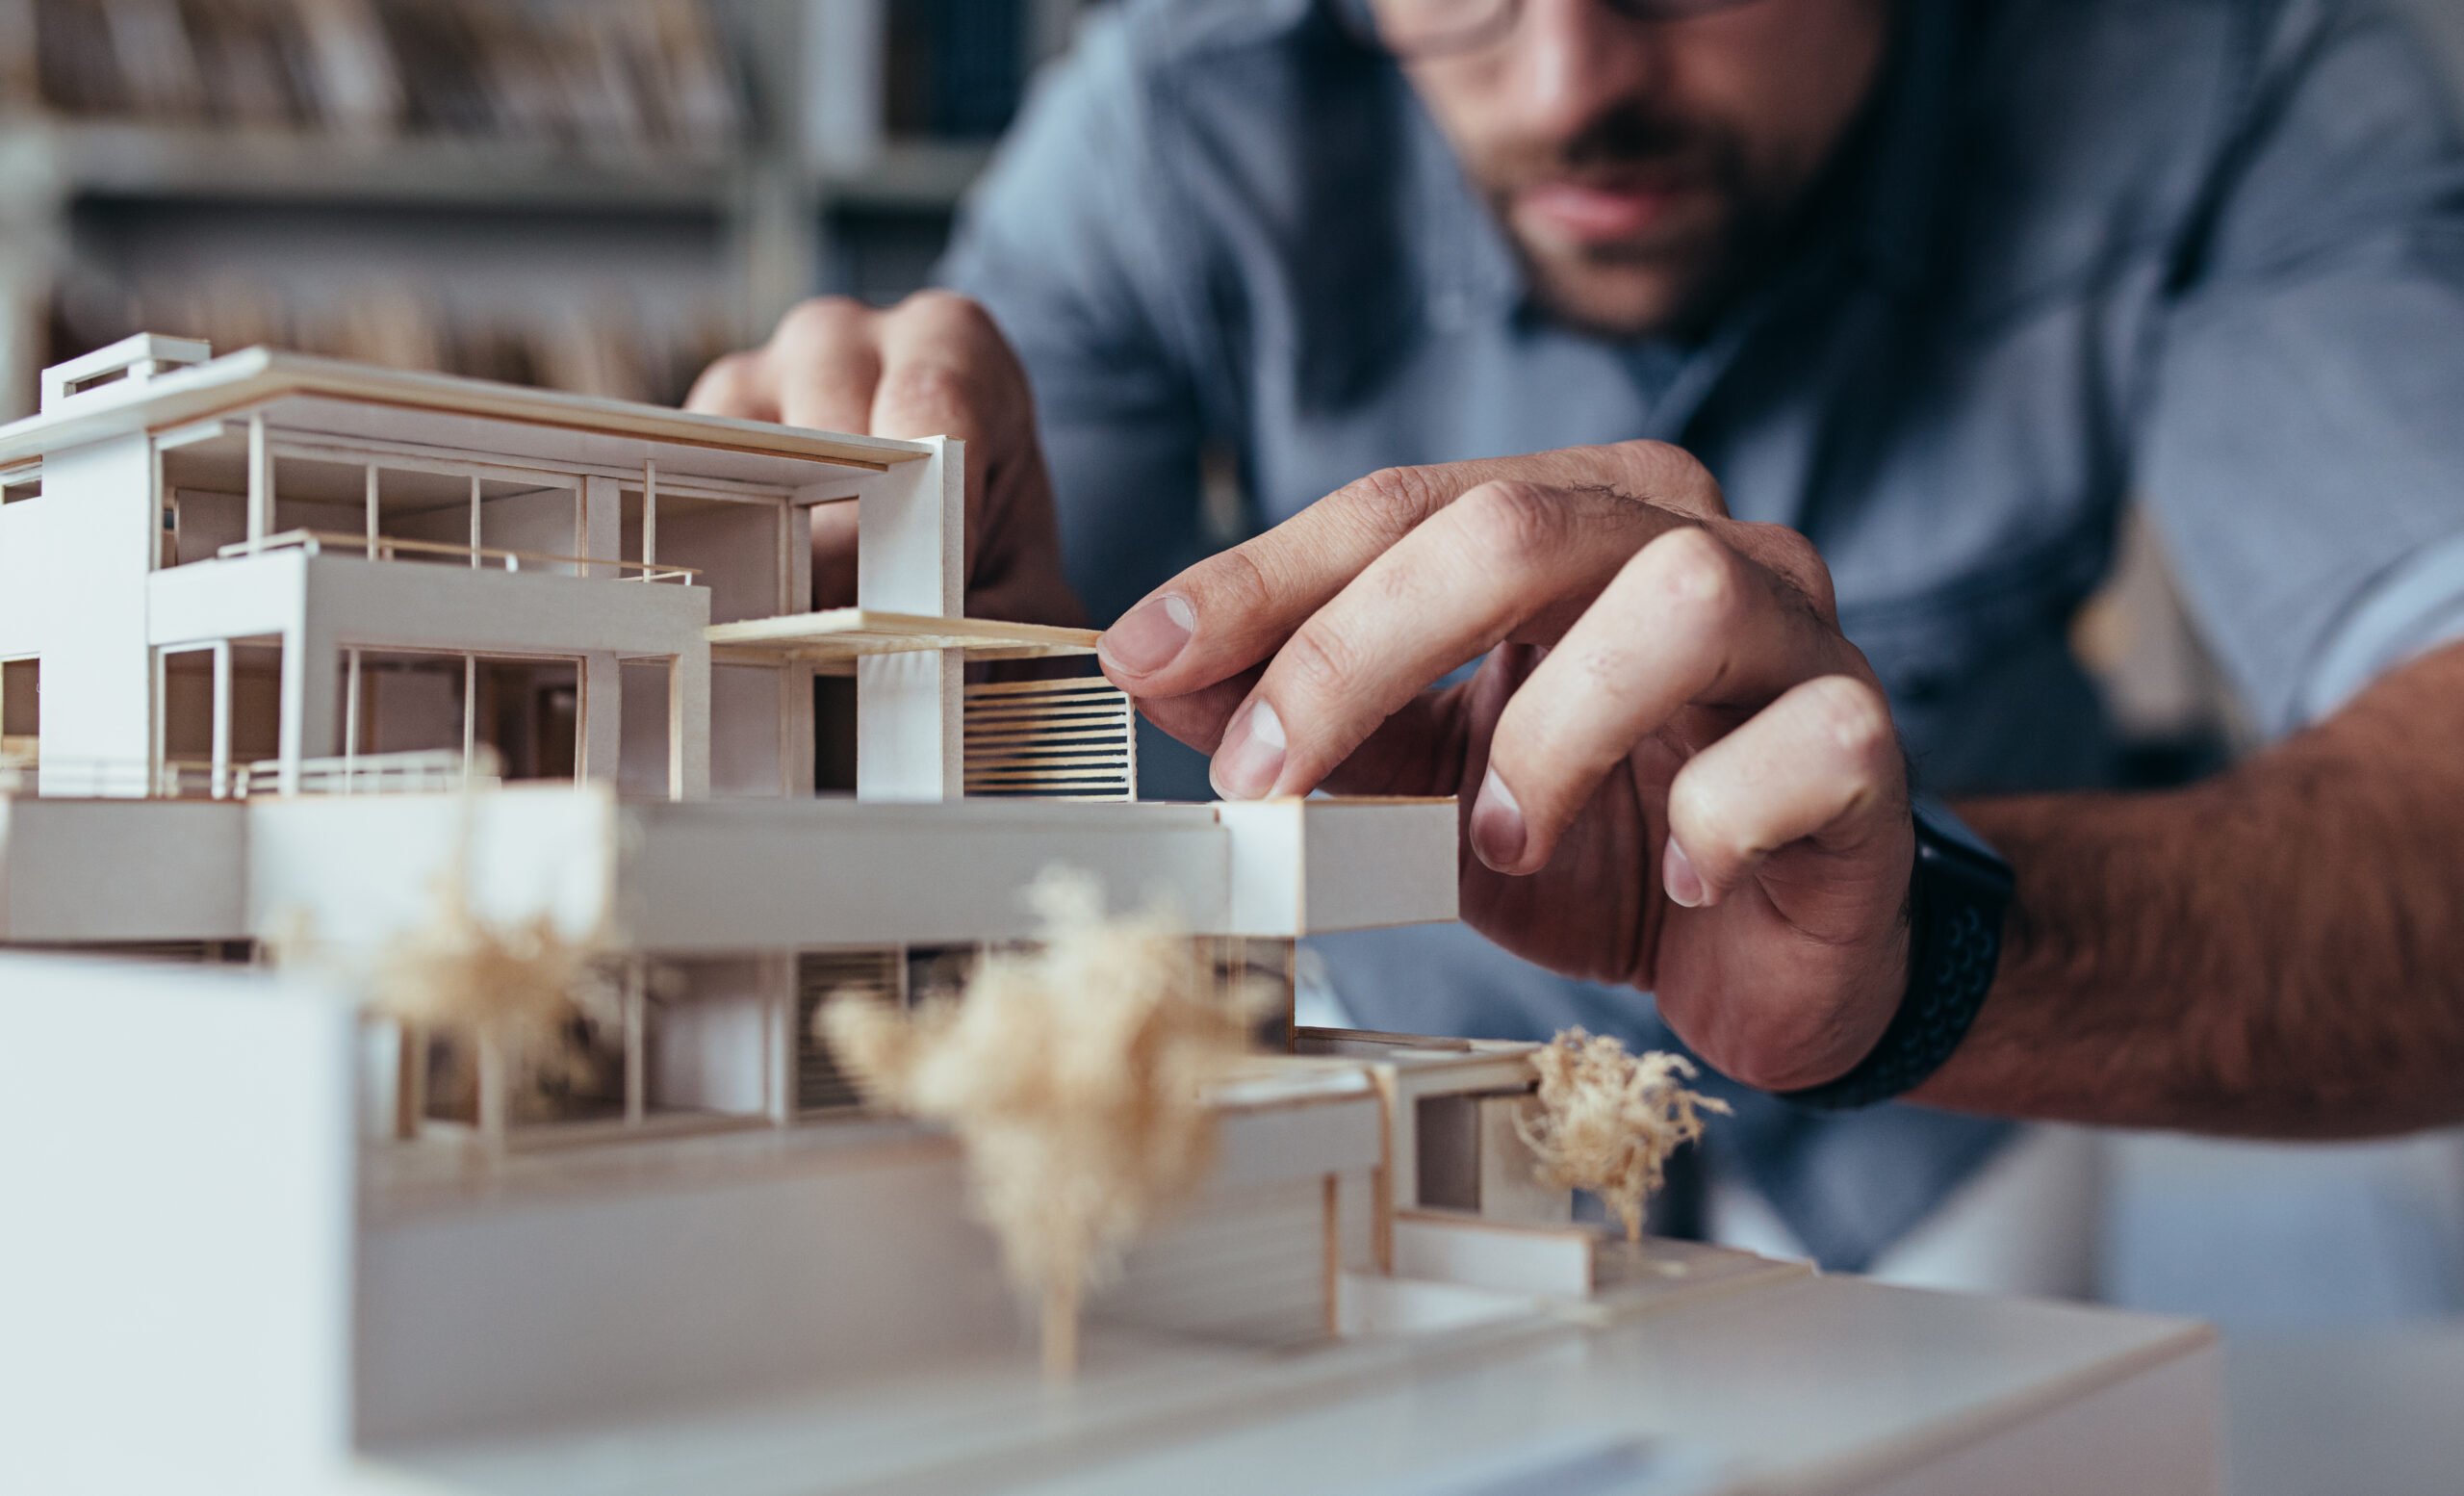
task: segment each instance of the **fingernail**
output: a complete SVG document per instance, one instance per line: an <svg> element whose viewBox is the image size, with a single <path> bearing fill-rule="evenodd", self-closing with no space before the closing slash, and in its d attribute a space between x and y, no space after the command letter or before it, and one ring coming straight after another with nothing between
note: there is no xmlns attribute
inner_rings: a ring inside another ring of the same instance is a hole
<svg viewBox="0 0 2464 1496"><path fill-rule="evenodd" d="M1177 658L1194 635L1194 608L1187 599L1176 594L1167 594L1144 601L1120 619L1097 640L1098 653L1106 662L1132 674L1146 674L1164 668Z"/></svg>
<svg viewBox="0 0 2464 1496"><path fill-rule="evenodd" d="M1227 799L1261 799L1273 788L1284 763L1287 735L1272 706L1261 699L1253 703L1227 735L1213 760L1210 776L1217 790Z"/></svg>
<svg viewBox="0 0 2464 1496"><path fill-rule="evenodd" d="M1673 835L1666 843L1662 874L1663 890L1672 902L1688 909L1701 907L1706 901L1706 889L1695 867Z"/></svg>
<svg viewBox="0 0 2464 1496"><path fill-rule="evenodd" d="M1493 870L1509 871L1521 862L1527 840L1527 826L1517 801L1492 766L1485 775L1470 818L1470 835L1475 850Z"/></svg>

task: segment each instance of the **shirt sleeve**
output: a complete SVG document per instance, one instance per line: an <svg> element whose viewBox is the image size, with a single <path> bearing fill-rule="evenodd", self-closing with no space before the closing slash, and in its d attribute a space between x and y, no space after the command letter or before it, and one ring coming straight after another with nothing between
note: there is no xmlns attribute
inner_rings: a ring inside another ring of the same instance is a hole
<svg viewBox="0 0 2464 1496"><path fill-rule="evenodd" d="M2210 641L2267 730L2279 734L2331 711L2377 675L2464 632L2464 170L2451 106L2416 36L2374 11L2296 1L2263 43L2254 88L2241 100L2207 203L2183 252L2155 345L2150 410L2140 435L2139 481Z"/></svg>
<svg viewBox="0 0 2464 1496"><path fill-rule="evenodd" d="M1097 623L1106 625L1149 589L1198 557L1202 531L1199 478L1203 425L1185 349L1190 257L1174 248L1168 176L1157 168L1132 25L1117 13L1090 19L1069 57L1047 73L967 205L938 279L984 303L1019 353L1029 374L1056 489L1069 577Z"/></svg>

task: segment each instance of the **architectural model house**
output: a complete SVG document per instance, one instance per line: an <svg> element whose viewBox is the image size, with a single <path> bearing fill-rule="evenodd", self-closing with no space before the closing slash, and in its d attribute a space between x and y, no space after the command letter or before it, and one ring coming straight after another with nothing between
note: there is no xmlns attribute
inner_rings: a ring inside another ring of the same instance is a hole
<svg viewBox="0 0 2464 1496"><path fill-rule="evenodd" d="M369 951L429 913L440 877L462 877L490 918L551 913L567 931L627 954L666 1001L633 999L601 1096L570 1097L556 1121L635 1126L758 1117L776 1122L848 1101L805 1020L819 994L857 982L898 993L936 960L1028 933L1020 891L1047 864L1091 872L1121 907L1163 899L1231 963L1287 972L1298 934L1452 916L1451 804L1128 805L1136 776L1130 705L1099 677L967 682L971 662L1091 654L1091 633L962 617L962 455L956 444L843 437L252 350L215 361L194 342L141 336L47 372L41 413L0 431L0 703L20 794L7 810L8 878L0 941L56 945L250 942L297 922L321 943ZM859 505L859 607L810 611L807 508ZM814 793L816 675L854 676L854 794ZM426 1125L424 1052L402 1063L401 1133ZM476 1121L518 1127L523 1108L483 1096Z"/></svg>
<svg viewBox="0 0 2464 1496"><path fill-rule="evenodd" d="M78 954L0 954L0 1165L26 1228L0 1233L0 1275L17 1285L0 1339L19 1426L0 1450L0 1488L37 1490L783 1490L1003 1487L1428 1378L1485 1356L1529 1355L1538 1388L1591 1328L1734 1303L1784 1306L1739 1332L1747 1366L1812 1366L1860 1334L1906 1393L1886 1416L1768 1392L1798 1466L1861 1475L1752 1489L1959 1489L1872 1479L1931 1464L1957 1429L2028 1430L2054 1399L2114 1394L2064 1428L2071 1489L2132 1483L2114 1471L2198 1470L2213 1443L2212 1351L2198 1330L2072 1310L1927 1300L1718 1249L1612 1242L1532 1183L1513 1127L1533 1085L1527 1046L1290 1029L1218 1096L1222 1147L1208 1184L1098 1295L1082 1395L1057 1403L1042 1389L947 1139L860 1111L809 1021L817 1000L852 985L901 997L971 952L1035 935L1023 890L1055 864L1091 876L1120 910L1165 901L1221 966L1289 975L1300 935L1453 917L1457 812L1450 800L1137 804L1129 704L1099 678L969 680L971 663L1087 655L1091 634L962 616L960 446L832 435L448 378L143 336L49 371L40 414L0 429L1 943ZM542 918L601 953L623 986L622 1019L587 1036L599 1070L554 1090L458 1064L454 1043L366 1013L368 974L444 894L502 924ZM811 611L806 509L859 505L859 606ZM816 792L815 681L853 676L854 791ZM1631 1357L1616 1417L1659 1416L1688 1394ZM1344 1436L1275 1440L1273 1454L1347 1489ZM319 953L277 972L248 959L276 938ZM1611 1416L1569 1393L1546 1416Z"/></svg>

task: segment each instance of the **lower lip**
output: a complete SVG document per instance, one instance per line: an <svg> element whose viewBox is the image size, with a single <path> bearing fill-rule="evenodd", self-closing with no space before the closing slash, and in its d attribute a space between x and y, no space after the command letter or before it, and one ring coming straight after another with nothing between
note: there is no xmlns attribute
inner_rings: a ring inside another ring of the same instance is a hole
<svg viewBox="0 0 2464 1496"><path fill-rule="evenodd" d="M1690 191L1682 184L1610 189L1559 183L1527 189L1518 194L1518 214L1528 226L1585 244L1605 244L1630 239L1656 227Z"/></svg>

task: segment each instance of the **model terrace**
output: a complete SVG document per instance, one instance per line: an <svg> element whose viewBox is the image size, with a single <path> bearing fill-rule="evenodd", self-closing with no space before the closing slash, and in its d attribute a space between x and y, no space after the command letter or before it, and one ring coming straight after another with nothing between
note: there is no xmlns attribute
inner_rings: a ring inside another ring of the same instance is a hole
<svg viewBox="0 0 2464 1496"><path fill-rule="evenodd" d="M971 658L1087 653L1090 634L961 618L959 455L953 444L834 436L256 350L217 360L191 340L140 336L47 372L42 413L0 431L0 702L8 758L50 795L185 797L435 787L475 778L608 781L631 796L810 794L812 674L858 677L860 790L866 798L944 799L965 792L1129 798L1128 704L1097 680L943 693L937 683ZM806 508L838 501L860 505L860 607L811 614Z"/></svg>

